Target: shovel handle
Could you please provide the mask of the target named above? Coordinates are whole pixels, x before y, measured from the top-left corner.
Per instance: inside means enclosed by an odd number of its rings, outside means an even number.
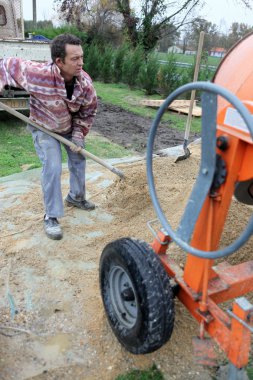
[[[1,102],[0,103],[0,108],[1,108],[14,116],[15,116],[26,123],[33,126],[35,128],[51,136],[60,142],[72,148],[76,147],[76,145],[72,142],[60,135],[50,131],[34,122],[24,115],[12,108],[5,104]],[[121,178],[124,178],[124,174],[118,169],[114,168],[113,166],[106,162],[102,160],[93,154],[89,152],[82,148],[79,152],[82,156],[89,158],[103,166],[117,175]]]
[[[196,82],[198,79],[199,70],[200,66],[202,52],[203,46],[204,37],[205,33],[204,31],[201,31],[200,34],[197,52],[196,59],[195,68],[194,73],[193,82]],[[192,90],[194,91],[191,91],[191,96],[189,110],[186,123],[185,136],[184,138],[186,143],[186,145],[188,141],[190,128],[191,124],[193,107],[195,98],[196,90]]]

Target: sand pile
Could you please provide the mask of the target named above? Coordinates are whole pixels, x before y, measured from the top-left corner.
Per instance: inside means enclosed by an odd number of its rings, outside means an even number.
[[[147,221],[152,220],[156,217],[151,200],[147,183],[145,162],[140,162],[123,168],[126,178],[126,180],[116,179],[112,185],[103,193],[101,206],[111,212],[115,218],[125,221],[124,226],[128,237],[134,232],[136,238],[138,233],[142,239],[147,237],[150,232],[145,226]],[[157,195],[161,206],[170,224],[176,229],[181,218],[196,179],[199,169],[200,151],[199,147],[194,147],[192,150],[192,155],[186,160],[175,163],[175,159],[170,157],[159,157],[154,160],[153,167],[153,171]],[[221,246],[231,244],[239,235],[245,227],[252,213],[252,209],[246,205],[239,203],[233,198],[221,241]],[[234,255],[228,259],[234,264],[238,262],[253,259],[253,254],[251,250],[251,241]],[[157,221],[157,229],[161,226]]]
[[[112,185],[106,190],[103,196],[104,199],[103,204],[106,208],[114,213],[121,214],[121,218],[132,218],[144,211],[147,207],[151,207],[151,201],[149,197],[148,187],[147,183],[146,174],[146,169],[142,162],[141,164],[131,167],[124,169],[125,178],[124,180],[120,179],[116,179]]]
[[[1,301],[0,324],[25,329],[36,334],[15,334],[11,337],[0,334],[1,346],[1,362],[0,371],[3,379],[20,378],[35,378],[39,380],[64,379],[97,379],[114,380],[117,375],[133,368],[147,368],[155,362],[169,380],[211,379],[208,372],[195,365],[192,350],[191,338],[198,334],[198,326],[183,306],[176,300],[176,321],[171,340],[160,351],[144,356],[134,356],[125,351],[118,343],[107,323],[101,301],[98,282],[98,268],[100,255],[106,244],[115,239],[129,236],[150,242],[155,239],[145,223],[156,218],[150,198],[147,184],[145,161],[140,161],[133,164],[122,164],[118,167],[125,172],[126,180],[122,181],[106,170],[95,180],[87,180],[87,190],[89,195],[98,206],[96,210],[88,213],[72,208],[66,209],[66,215],[61,221],[64,232],[64,240],[57,242],[51,241],[45,237],[42,224],[43,212],[42,199],[39,181],[31,183],[25,191],[10,195],[6,192],[5,202],[13,201],[1,212],[0,219],[1,228],[0,251]],[[179,221],[197,175],[199,164],[199,150],[194,149],[190,159],[176,163],[171,157],[154,158],[154,174],[158,198],[168,219],[175,229]],[[252,212],[247,206],[233,201],[222,239],[222,244],[228,244],[239,234]],[[232,264],[252,259],[252,241],[228,259]],[[10,316],[9,305],[6,298],[7,290],[12,294],[19,314],[14,318]],[[169,251],[173,258],[182,265],[186,254],[173,245]],[[68,190],[68,173],[63,173],[63,192],[65,197]],[[113,183],[103,190],[102,184],[109,179]],[[7,190],[5,184],[1,184],[2,194]],[[17,191],[15,182],[9,186]],[[154,226],[157,231],[160,227],[158,221]]]

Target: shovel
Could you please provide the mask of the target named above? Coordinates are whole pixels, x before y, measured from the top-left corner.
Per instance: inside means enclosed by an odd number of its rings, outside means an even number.
[[[180,156],[179,155],[175,161],[176,162],[187,159],[190,155],[190,151],[188,147],[188,142],[191,123],[192,118],[192,114],[196,91],[192,89],[189,110],[187,118],[185,132],[183,146],[184,154]],[[194,73],[193,82],[196,82],[198,79],[199,70],[200,66],[202,52],[204,37],[205,32],[201,31],[200,34],[197,53]]]
[[[15,116],[26,123],[32,126],[53,137],[57,140],[71,148],[77,146],[72,142],[71,142],[62,136],[53,132],[49,131],[43,127],[34,122],[24,115],[3,103],[1,101],[0,104],[0,108]],[[82,149],[77,153],[79,153],[83,156],[89,158],[108,169],[109,170],[120,177],[121,179],[125,178],[124,174],[118,169],[114,167],[108,163],[102,160],[96,156],[84,149]]]

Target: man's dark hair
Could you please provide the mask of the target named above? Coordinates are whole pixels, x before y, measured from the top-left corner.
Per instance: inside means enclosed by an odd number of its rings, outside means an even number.
[[[75,45],[81,45],[81,40],[77,37],[73,35],[65,33],[65,34],[58,35],[58,36],[54,38],[51,44],[51,56],[54,63],[56,59],[57,58],[61,58],[63,63],[66,55],[66,44]]]

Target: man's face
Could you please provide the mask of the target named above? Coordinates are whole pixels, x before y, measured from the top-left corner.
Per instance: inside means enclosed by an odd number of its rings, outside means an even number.
[[[81,75],[80,74],[82,69],[83,63],[83,51],[81,46],[79,45],[74,45],[66,44],[65,48],[66,52],[66,56],[63,62],[61,58],[57,58],[55,62],[60,69],[62,75],[66,82],[70,80],[75,76]]]

